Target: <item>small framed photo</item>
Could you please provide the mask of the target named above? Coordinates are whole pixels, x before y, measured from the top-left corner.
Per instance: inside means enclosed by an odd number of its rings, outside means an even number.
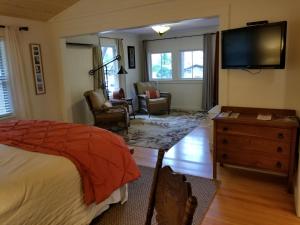
[[[41,69],[40,65],[36,65],[35,68],[35,70],[36,74],[40,74],[41,73]]]
[[[40,56],[38,56],[34,55],[34,63],[37,65],[41,64],[40,60]]]
[[[133,46],[129,46],[127,47],[128,53],[128,68],[131,69],[135,69],[136,65],[135,67],[135,47]]]
[[[30,49],[32,61],[33,74],[34,76],[35,90],[37,95],[43,94],[47,93],[46,92],[44,77],[42,60],[41,49],[40,44],[30,44]]]

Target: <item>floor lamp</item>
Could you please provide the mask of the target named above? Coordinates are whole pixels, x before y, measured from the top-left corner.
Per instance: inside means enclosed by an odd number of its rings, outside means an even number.
[[[108,62],[94,69],[92,69],[89,71],[89,75],[93,75],[94,76],[96,71],[100,70],[100,69],[104,68],[105,80],[105,93],[108,99],[109,99],[109,95],[108,82],[107,65],[108,65],[113,62],[118,60],[119,61],[121,60],[121,56],[119,55],[118,54],[115,58]],[[119,70],[117,74],[119,75],[122,74],[127,74],[127,72],[123,66],[121,65]]]

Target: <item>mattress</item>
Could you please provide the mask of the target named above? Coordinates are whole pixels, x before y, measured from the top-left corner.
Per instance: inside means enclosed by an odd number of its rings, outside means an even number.
[[[0,144],[0,224],[3,225],[36,225],[34,224],[53,225],[82,225],[89,224],[91,220],[109,208],[110,204],[119,202],[122,203],[126,202],[128,197],[127,184],[114,191],[107,199],[98,204],[95,203],[88,205],[84,203],[81,178],[74,164],[68,159],[64,157],[26,151],[13,147]]]

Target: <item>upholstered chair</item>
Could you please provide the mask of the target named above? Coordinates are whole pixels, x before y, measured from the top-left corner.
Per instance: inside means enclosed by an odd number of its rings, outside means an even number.
[[[170,112],[171,98],[171,94],[167,92],[163,92],[156,90],[156,87],[150,82],[136,82],[138,83],[134,83],[134,87],[136,94],[138,98],[139,112],[144,112],[150,115],[151,114],[158,114],[166,112],[169,114]],[[149,92],[157,91],[159,92],[158,96],[152,97],[148,95],[147,96],[147,91]]]
[[[93,115],[94,119],[94,125],[102,128],[110,130],[115,131],[119,129],[125,129],[127,133],[130,123],[128,111],[128,105],[124,102],[120,102],[114,105],[109,101],[105,97],[103,90],[100,89],[96,91],[91,90],[84,93],[84,96],[91,111]]]

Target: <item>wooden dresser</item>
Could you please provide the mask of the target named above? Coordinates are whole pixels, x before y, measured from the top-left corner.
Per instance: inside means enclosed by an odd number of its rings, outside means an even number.
[[[214,151],[213,174],[215,179],[217,175],[217,161],[222,165],[227,164],[267,171],[274,172],[287,175],[288,179],[288,190],[292,191],[293,180],[294,176],[296,156],[297,130],[299,126],[295,110],[268,109],[256,108],[233,107],[223,106],[220,112],[225,112],[240,113],[237,118],[224,117],[220,114],[214,118]],[[257,119],[257,114],[271,114],[273,119],[266,121]]]

